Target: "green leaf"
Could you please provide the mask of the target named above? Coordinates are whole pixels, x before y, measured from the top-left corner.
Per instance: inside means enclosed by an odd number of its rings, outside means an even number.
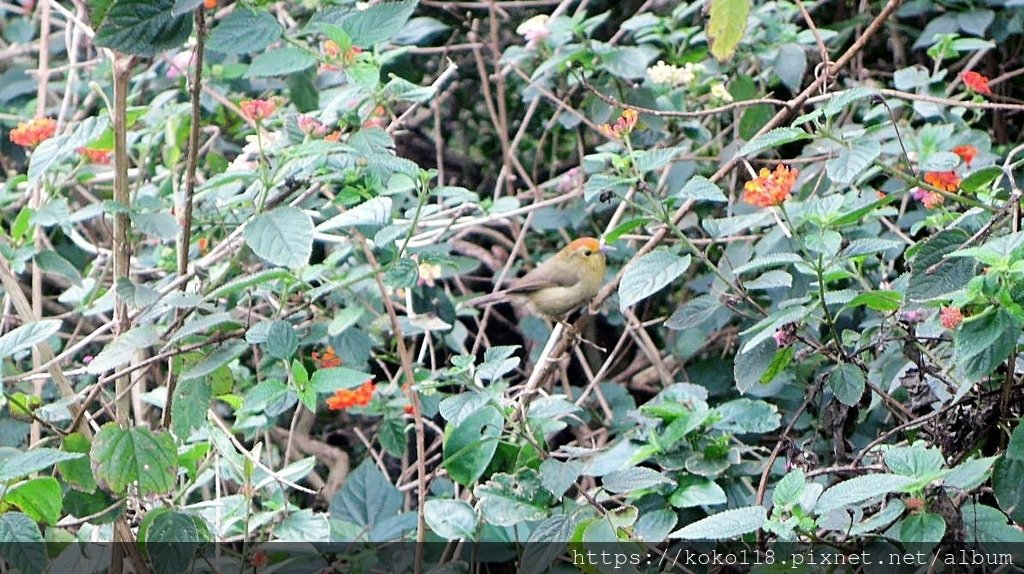
[[[169,492],[174,486],[177,473],[177,454],[172,437],[167,433],[155,433],[143,427],[123,429],[114,422],[104,425],[94,439],[90,457],[95,467],[96,477],[115,493],[125,493],[131,484],[137,482],[140,494],[144,496]]]
[[[737,157],[744,157],[754,155],[766,150],[775,148],[790,143],[811,138],[810,134],[800,128],[786,127],[776,128],[756,137],[745,144],[737,153]]]
[[[776,406],[761,400],[754,400],[746,398],[739,398],[724,403],[713,409],[719,416],[712,426],[716,429],[723,430],[735,433],[765,433],[774,430],[781,425],[781,417]]]
[[[899,309],[902,303],[903,294],[897,291],[879,290],[862,292],[855,297],[845,306],[850,307],[865,306],[873,310],[886,313],[895,311]]]
[[[299,341],[294,329],[291,324],[286,321],[280,320],[272,322],[267,333],[267,338],[264,344],[268,354],[272,357],[279,359],[290,359],[298,349]]]
[[[0,337],[0,357],[10,357],[45,340],[54,334],[60,329],[61,321],[51,319],[25,324],[11,330]]]
[[[408,288],[415,287],[419,278],[419,271],[418,264],[412,258],[404,257],[393,262],[389,267],[384,277],[386,285],[396,288]]]
[[[789,472],[776,484],[772,497],[773,505],[788,511],[800,502],[807,485],[806,480],[806,475],[802,469],[797,468]]]
[[[889,470],[896,474],[913,478],[916,482],[907,488],[914,491],[922,488],[945,475],[943,455],[940,450],[934,447],[928,447],[924,441],[917,441],[909,446],[899,447],[887,445],[883,448],[885,463]]]
[[[1006,360],[1020,336],[1021,324],[1009,313],[1000,308],[990,310],[964,321],[954,335],[954,356],[957,363],[963,366],[966,375],[974,381],[991,373]]]
[[[64,482],[72,488],[89,493],[95,491],[97,486],[89,459],[84,455],[77,458],[58,462],[57,467]],[[64,437],[61,447],[62,451],[69,453],[78,453],[88,455],[91,445],[88,438],[76,431]]]
[[[769,384],[781,373],[789,366],[795,354],[795,347],[790,345],[777,350],[771,362],[758,381],[763,385]]]
[[[889,493],[902,491],[914,482],[914,478],[892,474],[874,474],[853,478],[836,484],[824,491],[818,499],[814,509],[815,513],[820,515],[847,506],[855,505]]]
[[[240,54],[264,50],[268,46],[280,38],[283,28],[273,16],[267,12],[261,11],[257,12],[246,8],[236,8],[216,25],[211,31],[206,45],[208,49],[227,54]]]
[[[899,540],[905,544],[924,543],[936,543],[940,541],[945,533],[946,527],[945,522],[940,515],[930,512],[920,512],[906,517],[899,524]]]
[[[24,573],[33,574],[41,573],[47,570],[48,562],[44,540],[38,526],[30,517],[18,512],[5,512],[0,515],[0,555],[12,565]]]
[[[724,511],[692,523],[672,533],[668,537],[672,539],[705,540],[721,540],[737,537],[760,529],[764,523],[767,517],[765,508],[761,506],[747,506]]]
[[[55,251],[45,250],[35,254],[33,259],[43,272],[55,274],[65,278],[77,285],[81,284],[82,278],[80,271],[66,259]],[[0,351],[0,357],[4,353]]]
[[[995,464],[992,479],[993,492],[1000,507],[1016,522],[1020,523],[1024,522],[1024,424],[1018,423],[1013,431],[1005,454]]]
[[[853,406],[859,403],[866,387],[866,379],[863,372],[855,365],[850,363],[841,363],[829,374],[828,385],[838,400],[844,405]]]
[[[371,48],[376,44],[390,39],[401,31],[419,3],[415,0],[404,0],[397,2],[382,2],[374,4],[363,10],[350,10],[339,18],[332,19],[334,23],[341,27],[350,37],[353,44],[363,48]]]
[[[319,369],[314,372],[311,379],[311,385],[317,393],[321,393],[332,394],[336,391],[342,389],[350,389],[358,387],[368,381],[373,380],[373,375],[345,367],[336,367],[332,368]]]
[[[517,474],[497,473],[486,483],[476,487],[474,494],[479,500],[479,510],[483,519],[494,526],[515,526],[523,522],[546,518],[551,496],[543,487],[536,471],[532,469],[524,469]]]
[[[969,237],[967,233],[958,229],[941,231],[924,242],[916,252],[911,261],[911,275],[909,281],[908,298],[915,301],[927,301],[946,297],[950,294],[963,288],[975,275],[976,262],[968,258],[945,258],[945,256],[959,248]]]
[[[247,345],[243,342],[239,341],[235,341],[218,347],[213,352],[207,355],[199,362],[189,368],[179,375],[179,383],[195,378],[201,378],[209,376],[222,367],[238,357],[247,350]]]
[[[0,465],[0,482],[7,482],[17,478],[21,478],[50,467],[59,462],[81,458],[82,454],[71,452],[65,452],[58,450],[44,447],[23,452],[19,452],[3,461]]]
[[[153,325],[140,325],[116,337],[87,365],[86,371],[91,374],[101,374],[109,370],[113,370],[130,362],[133,358],[136,351],[150,347],[159,341],[160,329]]]
[[[656,250],[635,260],[627,267],[619,286],[620,309],[624,311],[633,305],[659,291],[684,273],[691,263],[690,255],[681,256],[666,250]]]
[[[780,46],[777,54],[772,64],[778,77],[787,88],[793,93],[799,93],[802,85],[802,80],[807,68],[807,54],[801,45],[794,43],[788,43]]]
[[[628,220],[620,224],[610,232],[605,234],[603,237],[604,242],[609,245],[614,244],[621,236],[647,224],[651,219],[648,217],[640,217]]]
[[[195,430],[203,428],[206,423],[208,410],[212,399],[212,389],[210,381],[202,377],[187,378],[176,383],[172,405],[171,431],[183,441],[187,440]]]
[[[943,486],[947,488],[955,488],[966,491],[975,489],[987,481],[992,472],[992,468],[999,456],[980,458],[971,458],[952,468],[944,478]]]
[[[424,518],[430,529],[444,539],[449,540],[474,540],[476,528],[476,514],[471,506],[463,500],[432,499],[427,501],[424,507]]]
[[[729,201],[720,188],[708,179],[702,176],[694,176],[678,191],[670,194],[671,197],[676,197],[684,200],[707,201],[719,203],[724,203]]]
[[[602,478],[602,486],[606,491],[617,494],[634,492],[639,490],[648,489],[665,484],[675,486],[676,482],[656,470],[645,467],[631,467],[610,472]]]
[[[315,230],[322,232],[343,228],[365,225],[382,225],[390,222],[393,200],[389,197],[374,197],[352,208],[345,211],[318,225]]]
[[[88,117],[82,121],[71,134],[52,137],[41,143],[32,153],[29,164],[28,175],[30,185],[38,183],[43,175],[47,173],[53,168],[77,154],[77,148],[85,146],[100,137],[110,124],[107,116]]]
[[[711,0],[710,7],[710,12],[707,29],[711,52],[719,62],[724,62],[730,58],[741,40],[745,31],[750,7],[749,0]]]
[[[547,458],[540,464],[540,472],[542,484],[547,490],[557,497],[561,497],[570,486],[574,484],[584,469],[584,464],[579,461],[559,461],[553,458]]]
[[[273,264],[294,269],[306,266],[312,253],[313,233],[313,225],[309,215],[295,207],[285,206],[258,215],[245,227],[244,234],[246,243],[257,255]]]
[[[55,524],[60,518],[60,513],[62,504],[61,489],[60,485],[55,478],[47,476],[28,480],[9,489],[4,496],[5,501],[19,508],[27,515],[37,522]]]
[[[163,51],[180,47],[188,38],[192,29],[192,18],[187,14],[172,16],[175,0],[115,0],[106,12],[102,23],[96,31],[94,41],[96,45],[110,48],[123,53],[144,56],[154,56]]]
[[[269,50],[258,55],[252,61],[246,76],[252,78],[275,76],[284,76],[305,70],[314,66],[317,62],[316,57],[306,50],[291,46],[286,46]]]
[[[831,180],[835,183],[841,185],[851,185],[861,173],[875,160],[881,155],[881,144],[876,140],[864,138],[859,138],[849,142],[845,142],[836,157],[826,162],[826,170]]]
[[[685,151],[685,149],[680,147],[671,147],[669,148],[657,148],[646,150],[637,150],[631,153],[632,160],[635,168],[642,173],[653,171],[662,168],[670,163],[674,157]]]
[[[683,330],[695,328],[713,317],[715,313],[723,308],[718,296],[711,294],[706,294],[694,297],[675,310],[664,325],[671,330]]]
[[[401,493],[376,466],[372,459],[368,458],[350,473],[343,485],[332,497],[330,505],[331,518],[347,521],[370,530],[375,526],[399,513],[403,497]]]
[[[717,483],[707,478],[690,475],[682,478],[679,487],[669,496],[669,503],[676,508],[688,508],[702,506],[713,506],[727,503],[727,497],[725,492]]]
[[[1008,521],[1006,515],[994,508],[976,503],[966,503],[962,508],[963,524],[967,531],[967,542],[998,543],[1012,543],[1019,544],[1024,543],[1024,535],[1020,531],[1018,526]]]
[[[778,352],[777,344],[771,338],[767,338],[748,350],[736,356],[734,360],[733,373],[738,391],[742,394],[757,386],[766,377],[766,373],[774,362]]]
[[[178,574],[191,571],[196,552],[200,547],[199,543],[204,542],[209,537],[204,523],[197,517],[163,508],[159,508],[147,514],[139,528],[139,543],[145,550],[157,574]]]
[[[961,182],[960,186],[961,190],[974,195],[1003,175],[1002,167],[994,166],[989,166],[974,171],[965,177]]]
[[[491,461],[497,448],[504,422],[502,414],[495,406],[487,405],[475,412],[455,428],[447,432],[443,446],[444,466],[452,480],[463,485],[469,485],[478,480]]]

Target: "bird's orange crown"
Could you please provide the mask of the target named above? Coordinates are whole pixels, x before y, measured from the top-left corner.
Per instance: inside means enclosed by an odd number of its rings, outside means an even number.
[[[582,237],[571,242],[568,246],[570,250],[575,251],[585,248],[587,248],[594,252],[599,251],[601,247],[599,240],[592,237]]]

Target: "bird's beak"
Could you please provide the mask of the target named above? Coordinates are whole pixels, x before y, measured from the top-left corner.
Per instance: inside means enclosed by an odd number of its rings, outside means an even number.
[[[617,250],[613,245],[606,244],[604,238],[600,238],[600,252],[607,253],[612,252]]]

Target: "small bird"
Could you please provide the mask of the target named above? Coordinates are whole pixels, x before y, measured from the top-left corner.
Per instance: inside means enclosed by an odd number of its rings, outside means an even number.
[[[562,320],[570,311],[589,302],[599,291],[604,279],[606,264],[605,250],[610,248],[594,237],[583,237],[573,241],[556,254],[545,261],[522,277],[512,281],[506,289],[476,298],[468,303],[472,306],[482,306],[505,301],[511,301],[526,308],[532,313],[557,321]]]

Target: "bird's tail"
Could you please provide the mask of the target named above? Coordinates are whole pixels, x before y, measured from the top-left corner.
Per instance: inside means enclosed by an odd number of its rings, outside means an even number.
[[[476,297],[466,302],[465,305],[469,307],[482,307],[497,303],[505,302],[509,300],[509,294],[504,291],[499,291],[487,294]]]

